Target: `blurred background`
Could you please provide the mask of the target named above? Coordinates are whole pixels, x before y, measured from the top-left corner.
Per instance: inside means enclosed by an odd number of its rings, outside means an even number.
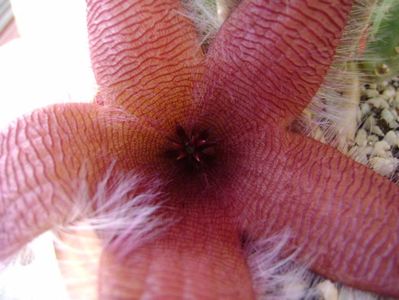
[[[4,129],[9,124],[18,117],[40,107],[62,102],[87,102],[92,100],[95,93],[96,87],[90,64],[86,27],[86,5],[84,0],[0,0],[0,130]],[[61,300],[68,299],[58,266],[53,246],[54,237],[48,232],[38,238],[11,261],[6,263],[0,263],[0,300],[28,299],[43,300]]]
[[[0,45],[2,45],[18,36],[18,34],[15,23],[13,19],[13,15],[11,5],[9,0],[0,0],[0,33],[1,31],[0,40]]]
[[[84,0],[74,0],[70,1],[60,0],[0,0],[0,102],[2,106],[0,110],[0,129],[4,127],[17,117],[40,107],[54,103],[65,102],[84,102],[91,101],[96,91],[94,77],[91,70],[88,47],[86,25],[86,5]]]

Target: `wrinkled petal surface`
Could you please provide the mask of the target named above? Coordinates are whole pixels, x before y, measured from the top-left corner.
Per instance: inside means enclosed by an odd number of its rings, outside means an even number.
[[[212,210],[211,207],[199,205],[197,204],[185,209],[183,207],[176,216],[178,220],[177,224],[171,227],[166,235],[140,248],[133,251],[126,257],[120,257],[120,253],[126,250],[121,248],[105,250],[102,259],[99,290],[100,299],[137,299],[141,298],[158,299],[253,299],[254,295],[249,271],[240,244],[239,236],[231,219],[227,218],[222,210]]]
[[[319,87],[331,62],[351,7],[351,1],[249,1],[243,3],[222,28],[207,58],[204,86],[199,85],[195,92],[200,104],[198,120],[213,127],[222,141],[223,156],[229,169],[224,169],[224,199],[231,199],[236,213],[231,213],[242,218],[244,226],[255,238],[277,233],[287,228],[292,230],[293,239],[289,251],[303,246],[304,261],[310,258],[315,271],[347,284],[389,295],[397,295],[399,239],[398,204],[394,202],[399,198],[399,189],[392,183],[329,147],[290,132],[289,125],[307,105]]]
[[[161,128],[174,126],[177,119],[181,119],[182,114],[186,114],[192,102],[191,95],[194,81],[201,77],[203,70],[203,56],[197,40],[197,36],[194,27],[184,13],[179,0],[158,1],[140,0],[114,1],[88,1],[88,27],[92,61],[93,67],[100,90],[96,102],[122,107],[127,113],[142,117],[143,122],[149,122],[153,125]]]
[[[315,94],[330,64],[351,7],[351,1],[341,0],[245,1],[223,27],[210,51],[203,78],[203,59],[193,26],[181,13],[180,1],[88,1],[88,23],[93,66],[100,89],[96,99],[98,105],[78,105],[56,106],[38,111],[19,120],[0,136],[0,259],[6,258],[36,235],[67,219],[68,213],[81,190],[81,180],[87,186],[89,198],[109,166],[115,162],[116,171],[132,171],[160,179],[166,196],[165,209],[171,211],[176,223],[160,238],[131,249],[110,243],[103,253],[99,270],[98,293],[104,299],[129,299],[141,296],[166,299],[180,297],[247,299],[253,296],[251,278],[240,242],[241,234],[256,239],[290,229],[293,235],[286,253],[300,246],[302,261],[310,259],[315,271],[344,283],[398,297],[399,212],[398,207],[399,189],[393,184],[328,147],[290,132],[288,126]],[[180,167],[176,161],[165,156],[177,123],[193,137],[194,128],[209,131],[209,140],[216,145],[211,159],[193,172]],[[203,150],[197,135],[195,146],[179,143],[179,151],[187,156]]]
[[[205,79],[206,87],[200,86],[196,92],[201,101],[204,114],[213,115],[223,112],[223,116],[231,120],[227,126],[231,127],[243,124],[244,130],[272,123],[285,126],[301,113],[310,101],[320,86],[332,60],[353,1],[345,0],[323,1],[314,0],[308,1],[299,0],[289,1],[258,1],[246,1],[235,11],[220,31],[207,56]],[[240,127],[233,130],[239,131]]]
[[[397,297],[399,291],[397,283],[399,279],[399,203],[399,188],[393,183],[364,166],[357,163],[328,146],[292,133],[283,132],[277,133],[282,139],[273,141],[269,134],[261,132],[255,140],[263,140],[264,144],[248,140],[244,142],[243,158],[237,166],[236,171],[245,181],[234,190],[236,199],[250,199],[243,211],[245,227],[253,238],[272,235],[287,229],[292,233],[292,239],[286,250],[288,254],[296,249],[301,249],[302,262],[310,263],[313,270],[329,278],[363,289]]]
[[[4,258],[19,248],[38,234],[67,219],[71,206],[86,193],[89,198],[97,182],[113,162],[117,162],[116,170],[131,170],[157,160],[160,145],[155,133],[133,122],[122,122],[113,120],[108,111],[100,106],[71,104],[56,106],[36,111],[29,115],[18,120],[5,132],[0,135],[0,258]],[[145,145],[151,145],[150,150]]]

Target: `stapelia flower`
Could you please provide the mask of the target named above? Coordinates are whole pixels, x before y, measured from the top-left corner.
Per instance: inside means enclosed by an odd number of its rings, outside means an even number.
[[[100,88],[94,104],[74,104],[58,105],[38,110],[20,119],[0,136],[0,255],[4,260],[37,235],[65,221],[79,193],[72,183],[83,175],[90,195],[94,195],[98,184],[107,173],[111,164],[116,173],[133,172],[145,178],[155,178],[161,184],[162,204],[176,221],[158,238],[134,248],[130,243],[113,248],[111,239],[102,259],[98,291],[101,298],[136,298],[141,295],[156,298],[210,298],[249,299],[255,295],[250,272],[242,250],[242,240],[259,240],[289,228],[292,236],[282,253],[288,254],[299,247],[298,262],[311,261],[311,269],[327,277],[352,286],[386,295],[399,296],[399,187],[344,156],[334,149],[292,131],[289,126],[307,105],[317,91],[330,64],[351,7],[350,0],[244,1],[221,29],[206,57],[202,54],[193,25],[180,12],[179,0],[151,1],[100,1],[88,0],[88,26],[93,67]],[[142,181],[139,190],[150,189],[149,183]]]

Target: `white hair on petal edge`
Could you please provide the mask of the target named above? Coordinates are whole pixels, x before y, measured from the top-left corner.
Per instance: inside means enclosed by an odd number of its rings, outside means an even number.
[[[304,117],[304,123],[307,124],[307,133],[315,138],[338,147],[342,151],[346,153],[348,149],[348,142],[352,142],[357,129],[356,117],[359,115],[360,83],[365,80],[365,76],[357,68],[357,63],[359,59],[359,43],[370,23],[370,19],[376,0],[359,0],[355,2],[347,24],[345,28],[333,62],[329,71],[324,80],[324,82],[308,107],[307,112]]]
[[[194,24],[200,37],[200,45],[209,44],[213,39],[223,23],[235,6],[237,6],[240,1],[238,0],[181,0],[182,5],[185,9],[184,15],[191,20]]]
[[[217,14],[216,5],[214,1],[197,0],[181,0],[182,4],[185,10],[181,13],[193,22],[195,26],[200,37],[200,41],[199,41],[201,45],[205,43],[213,38],[220,27],[222,23],[218,18]]]
[[[116,172],[113,165],[111,165],[101,181],[97,184],[95,192],[93,196],[89,198],[89,190],[87,184],[81,184],[79,193],[82,197],[71,210],[70,214],[65,226],[59,226],[56,230],[65,234],[69,232],[79,233],[86,232],[96,232],[102,240],[104,248],[112,242],[113,245],[122,243],[127,252],[148,241],[167,229],[171,220],[164,218],[160,211],[162,203],[161,194],[159,190],[161,184],[156,180],[146,180],[138,175],[131,172],[126,174],[120,174]]]
[[[359,59],[358,44],[370,23],[370,19],[376,0],[356,0],[354,4],[348,23],[345,28],[340,44],[337,49],[332,65],[321,87],[304,114],[302,119],[305,133],[319,140],[336,146],[345,153],[348,151],[348,143],[353,140],[357,127],[356,118],[359,112],[358,104],[360,96],[359,84],[365,80],[365,75],[358,71],[356,64]],[[201,37],[201,44],[206,46],[211,43],[224,21],[235,7],[242,1],[238,0],[181,0],[185,10],[183,14],[193,21]]]
[[[56,246],[60,267],[64,276],[64,280],[72,299],[97,299],[101,259],[102,255],[107,249],[122,258],[128,255],[138,247],[160,235],[167,230],[172,223],[171,218],[166,218],[162,209],[163,200],[160,191],[160,184],[157,180],[144,178],[134,172],[122,173],[117,171],[113,163],[108,169],[101,181],[97,183],[93,196],[89,196],[89,186],[81,180],[79,193],[81,197],[72,210],[69,218],[64,226],[59,226],[56,230],[57,239]],[[85,178],[84,168],[82,168],[81,178]]]
[[[249,240],[244,243],[244,253],[247,259],[247,263],[250,270],[254,289],[257,299],[288,300],[307,300],[322,299],[327,300],[331,299],[342,300],[388,300],[392,298],[382,297],[375,294],[354,289],[343,285],[339,283],[334,283],[321,276],[314,273],[307,268],[311,263],[311,258],[306,265],[299,264],[295,261],[300,250],[299,248],[288,256],[283,251],[290,238],[289,230],[271,237],[253,241]]]
[[[254,289],[258,299],[271,299],[286,300],[310,298],[317,295],[317,291],[308,288],[309,284],[310,274],[305,266],[296,264],[295,265],[294,260],[298,251],[296,251],[290,255],[282,258],[282,252],[290,237],[287,231],[269,238],[264,239],[257,241],[250,241],[244,246],[247,257],[247,262],[252,275]]]
[[[70,183],[71,187],[75,187],[74,205],[64,223],[43,234],[34,240],[18,253],[5,263],[0,263],[0,300],[48,299],[67,300],[66,285],[73,299],[96,299],[98,286],[98,269],[102,252],[111,244],[118,249],[118,255],[124,256],[137,247],[148,241],[157,237],[167,230],[172,223],[172,218],[166,218],[163,209],[163,200],[160,191],[160,183],[156,180],[150,180],[132,172],[122,174],[117,172],[113,163],[96,186],[93,196],[89,196],[89,187],[86,180],[85,166],[77,179]]]

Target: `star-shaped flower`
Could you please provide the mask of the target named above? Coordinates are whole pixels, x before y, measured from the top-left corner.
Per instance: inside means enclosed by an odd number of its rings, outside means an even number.
[[[79,192],[72,183],[81,178],[83,169],[89,195],[93,196],[105,175],[112,181],[117,176],[108,174],[111,164],[115,173],[132,172],[160,182],[162,206],[167,210],[159,214],[160,219],[166,214],[175,221],[160,237],[138,246],[110,239],[102,261],[98,292],[101,298],[115,299],[145,296],[164,299],[180,297],[248,299],[254,296],[252,278],[242,250],[243,240],[258,240],[289,229],[292,235],[283,253],[288,254],[299,247],[298,261],[311,262],[311,269],[327,277],[349,285],[387,295],[399,296],[399,187],[328,146],[305,137],[291,130],[291,124],[307,105],[320,86],[332,60],[351,6],[350,0],[244,1],[223,26],[205,58],[198,44],[196,33],[190,21],[180,14],[180,1],[88,0],[88,25],[93,68],[100,88],[94,104],[74,104],[58,105],[38,110],[20,119],[0,136],[0,258],[8,257],[37,235],[67,220]],[[149,181],[140,183],[140,192],[152,188]]]

